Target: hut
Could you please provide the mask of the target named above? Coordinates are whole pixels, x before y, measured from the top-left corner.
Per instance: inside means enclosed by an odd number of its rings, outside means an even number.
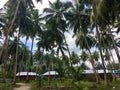
[[[83,79],[94,80],[95,80],[94,74],[94,70],[83,70],[82,74],[81,75]],[[104,70],[96,70],[96,71],[98,74],[100,79],[104,79]],[[110,70],[106,70],[106,73],[109,77],[111,75]]]
[[[36,78],[40,75],[34,72],[18,72],[16,75],[17,79],[24,81],[25,81],[28,76],[28,80],[36,80]]]
[[[56,79],[59,75],[60,74],[56,71],[47,71],[49,72],[45,72],[45,73],[41,75],[49,77],[50,80]]]

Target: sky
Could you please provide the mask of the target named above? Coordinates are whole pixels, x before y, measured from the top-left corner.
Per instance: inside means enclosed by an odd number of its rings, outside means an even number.
[[[79,56],[80,54],[80,49],[76,47],[75,42],[75,38],[72,38],[72,34],[73,34],[71,31],[70,33],[66,33],[66,36],[67,42],[69,46],[70,51],[75,51]],[[40,3],[36,3],[36,0],[33,0],[34,3],[36,7],[37,10],[38,8],[41,14],[43,10],[43,8],[48,7],[49,7],[49,5],[48,0],[44,0],[43,0],[42,4]],[[8,1],[6,0],[0,0],[0,8],[4,7],[2,6]],[[30,39],[28,43],[27,43],[29,47],[31,44],[31,40]],[[74,1],[72,0],[60,0],[65,2],[68,1]],[[36,45],[34,43],[34,51],[36,49]],[[55,0],[49,0],[49,1],[53,2],[57,0]],[[23,38],[22,40],[24,43],[25,39],[25,38]],[[87,61],[87,65],[90,66],[90,65]],[[115,59],[116,57],[116,55],[114,54]],[[37,42],[36,40],[35,42]]]

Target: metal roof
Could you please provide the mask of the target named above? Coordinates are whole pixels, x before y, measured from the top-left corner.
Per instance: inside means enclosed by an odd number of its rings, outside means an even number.
[[[57,71],[49,71],[43,74],[41,74],[45,76],[50,75],[59,75]]]
[[[27,72],[19,72],[15,75],[18,76],[27,76]],[[38,76],[40,75],[34,72],[28,72],[28,75],[31,76]]]
[[[83,70],[82,74],[93,74],[94,72],[94,70]],[[100,74],[104,73],[104,70],[96,70],[96,72]],[[108,70],[106,70],[106,73],[110,73],[110,71]]]

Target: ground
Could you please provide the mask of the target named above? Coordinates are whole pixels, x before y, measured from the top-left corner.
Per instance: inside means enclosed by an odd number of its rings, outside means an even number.
[[[22,83],[17,83],[17,86],[19,87],[15,87],[14,90],[30,90],[31,86],[30,88],[30,84]]]

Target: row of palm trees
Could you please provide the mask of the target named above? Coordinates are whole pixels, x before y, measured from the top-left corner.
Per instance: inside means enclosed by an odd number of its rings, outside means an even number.
[[[117,54],[117,59],[120,64],[120,55],[119,51],[120,43],[120,38],[118,37],[119,38],[114,37],[114,34],[117,34],[119,37],[119,13],[120,1],[118,0],[111,1],[97,0],[87,0],[89,1],[83,0],[75,0],[73,4],[73,2],[61,2],[60,0],[56,0],[53,4],[49,0],[49,8],[44,8],[43,13],[44,14],[39,14],[39,10],[34,9],[34,5],[32,1],[33,0],[8,0],[3,9],[1,9],[0,14],[0,30],[1,36],[4,40],[2,45],[1,46],[0,57],[0,61],[3,65],[4,68],[7,64],[4,64],[10,60],[14,61],[14,82],[16,82],[16,75],[17,71],[24,70],[28,72],[30,70],[29,66],[33,65],[33,61],[34,59],[38,61],[39,70],[37,71],[41,72],[42,68],[41,68],[45,61],[44,56],[48,54],[51,54],[48,63],[48,70],[51,70],[56,65],[58,69],[57,70],[62,72],[63,69],[56,63],[64,62],[64,59],[61,60],[61,58],[66,56],[67,52],[69,57],[68,56],[67,64],[65,64],[63,68],[70,67],[72,71],[75,71],[73,67],[72,68],[73,64],[78,64],[80,63],[79,59],[75,54],[70,52],[69,47],[69,46],[66,39],[65,33],[68,33],[71,29],[73,32],[73,37],[77,37],[75,41],[77,46],[83,51],[80,56],[83,61],[87,59],[88,57],[88,59],[91,64],[95,74],[97,84],[98,82],[99,84],[99,80],[95,64],[99,57],[102,63],[103,68],[104,72],[105,85],[107,86],[109,84],[106,72],[106,69],[105,60],[107,60],[111,62],[108,64],[111,64],[112,56],[112,51],[115,51],[116,56]],[[33,45],[35,40],[37,40],[37,49],[35,54],[35,58],[33,58]],[[55,62],[53,66],[52,56],[58,57],[60,59],[59,62]],[[26,49],[27,42],[30,38],[32,41],[30,49]],[[21,46],[21,38],[26,38],[25,44]],[[95,53],[92,52],[95,48],[98,52],[99,50],[99,55],[95,50]],[[10,47],[9,48],[9,43],[11,42],[14,41]],[[85,54],[87,51],[87,55]],[[19,69],[17,68],[19,65]],[[79,68],[78,71],[76,72],[79,72]],[[79,64],[78,67],[80,66]]]

